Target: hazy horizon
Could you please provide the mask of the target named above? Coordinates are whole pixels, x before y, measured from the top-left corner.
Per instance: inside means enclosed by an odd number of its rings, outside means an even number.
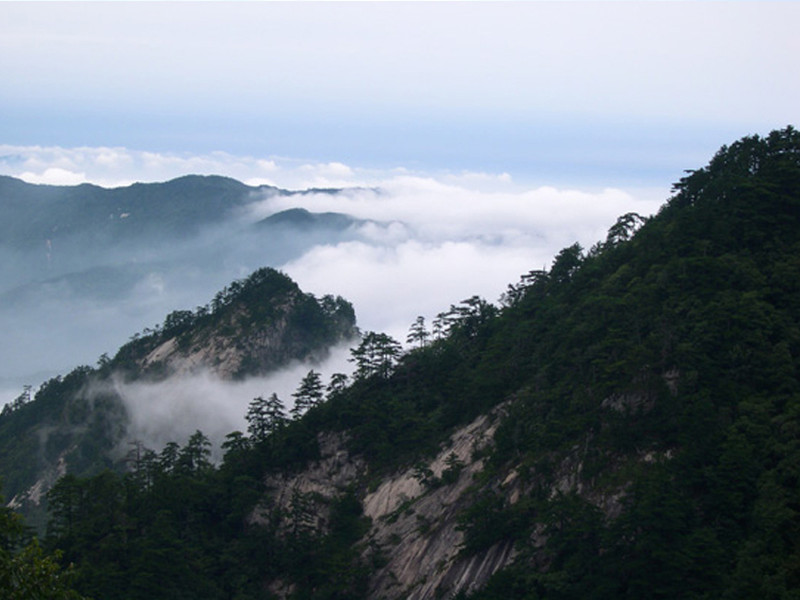
[[[416,174],[507,173],[520,185],[587,188],[666,186],[729,141],[786,126],[796,121],[800,82],[794,77],[800,41],[795,31],[800,5],[793,2],[456,2],[281,2],[77,3],[0,2],[0,69],[5,83],[0,105],[1,143],[11,147],[111,149],[112,153],[96,156],[97,166],[113,166],[115,148],[179,162],[213,156],[314,165],[339,164],[363,171],[404,169]],[[12,174],[21,168],[20,157],[6,149],[0,153],[0,173]],[[51,165],[37,164],[25,169],[41,177]]]

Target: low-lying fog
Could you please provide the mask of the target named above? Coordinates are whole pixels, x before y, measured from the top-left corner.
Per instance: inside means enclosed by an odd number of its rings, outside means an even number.
[[[334,373],[351,374],[353,367],[349,360],[349,346],[333,348],[329,358],[319,363],[294,362],[281,371],[262,377],[253,377],[240,381],[226,381],[209,372],[178,376],[156,383],[141,382],[125,383],[115,379],[112,385],[125,404],[130,420],[127,435],[128,440],[138,440],[147,448],[159,450],[172,440],[183,445],[198,428],[211,440],[215,459],[219,458],[219,449],[226,435],[234,431],[247,432],[246,415],[250,401],[259,396],[266,398],[275,393],[284,404],[288,415],[293,405],[292,394],[297,390],[299,382],[312,369],[321,375],[325,387]]]
[[[323,193],[283,196],[256,197],[243,213],[191,238],[172,243],[154,243],[147,254],[85,257],[85,271],[17,287],[0,295],[0,325],[5,342],[0,348],[0,403],[13,400],[27,383],[37,388],[47,377],[66,373],[79,364],[94,364],[102,353],[112,355],[133,334],[163,321],[168,312],[205,305],[222,287],[264,265],[279,268],[295,280],[306,293],[341,295],[354,304],[360,329],[387,332],[403,343],[410,325],[418,314],[430,321],[449,306],[475,294],[495,303],[508,285],[530,270],[549,267],[556,252],[577,241],[587,248],[603,238],[618,216],[631,211],[650,216],[664,199],[639,198],[618,189],[589,192],[550,188],[520,189],[498,180],[494,192],[484,179],[479,185],[400,175],[389,178],[376,187],[348,189],[337,194]],[[182,415],[180,435],[197,430],[197,421],[217,424],[200,427],[215,437],[243,427],[243,415],[251,398],[276,391],[286,401],[310,366],[296,365],[267,379],[226,385],[207,376],[186,380],[171,380],[155,386],[127,385],[122,394],[137,401],[130,403],[134,425],[143,436],[162,441],[177,432],[160,430],[156,409]],[[347,232],[273,233],[266,235],[246,228],[267,216],[295,206],[314,212],[338,212],[360,219]],[[31,258],[3,256],[2,272],[7,275]],[[335,370],[346,371],[346,350],[333,353],[341,365]],[[59,260],[57,247],[52,249],[51,261]],[[170,405],[153,401],[170,397]]]

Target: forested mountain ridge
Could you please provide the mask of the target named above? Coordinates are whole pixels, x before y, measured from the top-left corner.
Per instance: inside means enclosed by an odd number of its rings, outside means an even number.
[[[355,313],[352,305],[341,297],[325,296],[319,299],[303,292],[291,279],[274,269],[261,268],[243,280],[236,280],[216,294],[211,302],[194,310],[178,310],[168,314],[161,326],[136,335],[105,366],[106,370],[126,372],[128,378],[159,378],[187,372],[211,371],[225,378],[239,378],[267,373],[294,360],[320,361],[333,345],[357,338]]]
[[[249,413],[250,431],[230,434],[221,465],[211,465],[201,436],[181,448],[142,454],[126,475],[106,472],[86,480],[65,476],[50,493],[51,518],[47,545],[76,566],[76,588],[97,598],[474,599],[613,598],[797,598],[800,591],[800,185],[800,134],[791,127],[763,136],[748,137],[722,148],[704,168],[688,173],[656,216],[622,215],[602,241],[586,251],[575,244],[559,252],[549,270],[532,271],[508,288],[500,308],[474,297],[438,314],[430,332],[421,319],[411,327],[412,350],[402,353],[392,339],[367,331],[353,354],[357,372],[351,385],[333,387],[306,412],[291,419],[279,410]]]
[[[164,182],[154,183],[136,183],[127,186],[108,188],[90,184],[67,186],[30,184],[12,177],[0,175],[0,207],[5,217],[0,227],[0,239],[5,247],[19,251],[39,248],[43,259],[45,246],[49,243],[52,253],[64,245],[64,252],[73,245],[83,248],[90,246],[99,252],[143,239],[152,241],[160,238],[172,240],[191,236],[203,228],[232,217],[255,200],[276,196],[340,193],[340,189],[312,189],[295,192],[267,185],[250,186],[231,178],[219,176],[188,175]],[[340,225],[348,226],[345,218]]]
[[[102,232],[103,239],[110,243],[117,243],[129,237],[153,234],[187,235],[194,228],[213,221],[247,203],[253,193],[289,193],[271,186],[251,187],[228,177],[188,175],[167,182],[159,183],[136,183],[128,186],[109,188],[88,184],[73,186],[42,185],[30,184],[8,176],[0,176],[0,198],[4,214],[8,215],[0,231],[5,244],[16,245],[24,243],[40,245],[47,239],[60,240],[75,235],[85,236]]]
[[[22,396],[0,414],[0,470],[6,495],[18,506],[28,503],[28,508],[38,507],[44,495],[57,477],[66,473],[87,474],[111,467],[123,468],[127,441],[128,415],[116,387],[116,380],[151,382],[187,373],[210,372],[222,378],[241,378],[269,373],[294,361],[306,361],[311,364],[323,360],[332,347],[356,338],[358,334],[353,307],[341,297],[326,296],[319,299],[302,291],[288,276],[269,268],[261,268],[245,279],[235,281],[216,294],[209,304],[190,310],[172,311],[162,324],[135,335],[113,357],[101,356],[96,369],[82,365],[63,377],[56,377],[42,385],[34,398]]]

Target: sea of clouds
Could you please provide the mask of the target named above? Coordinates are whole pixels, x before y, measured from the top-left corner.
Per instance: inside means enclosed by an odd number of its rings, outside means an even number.
[[[557,251],[578,241],[585,249],[601,239],[619,215],[634,211],[646,216],[654,213],[666,198],[667,182],[663,189],[630,190],[613,187],[576,189],[518,183],[506,173],[448,172],[427,173],[402,168],[375,170],[334,163],[318,163],[275,157],[259,158],[217,153],[198,156],[135,151],[123,148],[75,148],[0,146],[0,172],[32,183],[70,185],[88,182],[112,188],[138,181],[162,181],[190,173],[226,175],[252,185],[270,184],[286,189],[344,188],[344,192],[281,196],[256,194],[240,219],[253,222],[282,210],[299,207],[315,212],[341,212],[366,221],[347,241],[312,245],[290,259],[274,264],[248,247],[239,248],[210,272],[184,273],[178,281],[156,272],[144,276],[124,302],[106,303],[53,296],[40,320],[44,327],[26,325],[26,331],[14,330],[8,315],[11,337],[5,371],[0,374],[0,403],[14,399],[25,382],[37,386],[36,374],[64,372],[80,364],[93,364],[102,352],[113,354],[125,337],[162,320],[169,311],[206,304],[221,286],[264,265],[282,269],[308,293],[341,295],[353,303],[361,329],[386,332],[404,343],[409,326],[419,314],[429,321],[451,305],[476,294],[493,303],[527,271],[549,267]],[[310,365],[296,365],[276,377],[273,391],[266,382],[223,383],[206,374],[191,381],[173,380],[152,386],[126,386],[121,392],[128,402],[134,426],[146,439],[162,443],[167,435],[154,425],[176,411],[190,415],[179,435],[207,428],[217,441],[223,432],[241,428],[245,408],[254,395],[279,391],[288,397]],[[341,372],[347,351],[335,352]],[[160,405],[165,397],[173,398],[171,408]]]

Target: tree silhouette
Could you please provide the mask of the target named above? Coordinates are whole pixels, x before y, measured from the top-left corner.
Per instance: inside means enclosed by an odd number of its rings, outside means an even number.
[[[343,391],[346,387],[349,379],[347,375],[343,373],[334,373],[331,377],[328,385],[326,391],[329,397],[337,394]]]
[[[246,419],[248,423],[248,432],[256,443],[264,442],[270,435],[284,426],[287,420],[284,406],[282,402],[274,392],[266,399],[260,396],[253,399],[250,404],[246,415]]]
[[[294,401],[294,405],[290,412],[293,418],[297,419],[310,409],[320,404],[323,400],[323,386],[320,374],[312,369],[308,373],[302,380],[296,392],[292,394]]]
[[[365,379],[375,375],[385,379],[389,377],[401,353],[401,344],[385,333],[367,332],[364,336],[360,345],[356,348],[351,350],[351,362],[356,362],[356,370],[355,375],[356,379]]]
[[[425,320],[423,316],[418,316],[411,326],[407,339],[407,343],[417,345],[418,347],[422,347],[426,346],[430,335],[425,324]]]

